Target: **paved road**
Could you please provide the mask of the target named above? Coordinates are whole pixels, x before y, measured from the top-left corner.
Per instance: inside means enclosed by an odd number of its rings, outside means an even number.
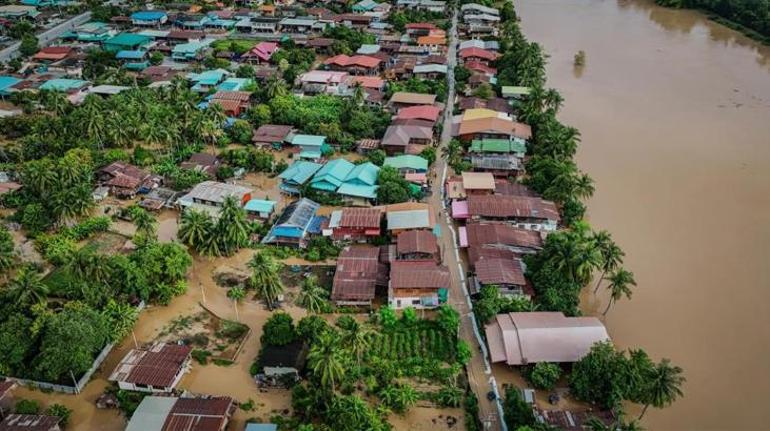
[[[48,45],[59,38],[63,34],[79,25],[83,24],[91,19],[91,12],[89,11],[73,17],[68,20],[61,23],[50,29],[36,35],[39,41],[39,45],[43,47]],[[17,42],[0,51],[0,62],[7,62],[18,55],[18,50],[20,46],[20,42]]]
[[[444,124],[434,171],[439,175],[434,184],[434,192],[428,201],[438,216],[441,229],[441,236],[439,240],[443,254],[443,261],[449,268],[452,286],[449,293],[449,303],[455,307],[462,316],[459,336],[468,343],[474,353],[466,368],[470,387],[479,399],[479,415],[485,430],[502,430],[496,402],[490,402],[487,398],[487,393],[493,388],[490,383],[491,373],[481,352],[483,348],[479,344],[465,283],[466,265],[459,256],[459,251],[456,244],[456,228],[448,216],[448,211],[443,201],[443,191],[448,168],[446,161],[442,156],[442,149],[446,147],[451,139],[451,128],[455,95],[454,67],[456,62],[458,40],[457,35],[457,11],[455,10],[452,20],[447,57],[448,70],[447,75],[448,89],[447,106],[445,110]]]

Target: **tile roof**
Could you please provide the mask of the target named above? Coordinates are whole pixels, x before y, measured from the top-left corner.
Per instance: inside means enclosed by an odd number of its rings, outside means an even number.
[[[377,58],[365,55],[359,55],[349,56],[344,54],[340,54],[324,61],[324,64],[329,65],[334,65],[342,67],[354,67],[375,68],[380,64],[381,60]]]
[[[51,46],[47,47],[44,47],[37,52],[32,58],[36,60],[54,60],[52,61],[60,60],[65,58],[74,50],[72,47],[62,46]]]
[[[554,203],[538,198],[519,196],[489,195],[469,195],[468,200],[469,212],[471,216],[491,217],[500,218],[529,218],[559,221],[559,213]]]
[[[241,102],[249,102],[251,95],[251,93],[246,91],[217,91],[212,97],[213,100],[233,100]]]
[[[357,84],[364,88],[368,88],[379,89],[383,88],[385,84],[385,80],[379,77],[373,76],[361,76],[357,75],[355,76],[351,76],[349,79],[351,86],[355,86]]]
[[[421,261],[417,262],[411,261],[395,261],[391,263],[390,280],[390,287],[394,289],[407,288],[449,288],[450,276],[448,269],[444,265],[439,265],[434,262]]]
[[[436,237],[432,232],[424,230],[412,230],[404,232],[397,237],[397,250],[398,254],[415,253],[438,253],[438,245]]]
[[[467,58],[479,58],[492,61],[497,60],[498,54],[492,51],[474,47],[469,48],[460,49],[459,54],[460,58],[464,59]]]
[[[431,127],[411,125],[391,125],[386,130],[381,142],[382,146],[393,146],[406,147],[412,139],[429,140],[433,138],[433,130]]]

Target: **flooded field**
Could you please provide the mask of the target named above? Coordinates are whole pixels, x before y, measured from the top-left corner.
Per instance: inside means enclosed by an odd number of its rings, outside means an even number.
[[[605,319],[612,337],[620,347],[643,347],[655,358],[668,357],[685,369],[685,397],[666,410],[651,409],[644,418],[647,430],[767,429],[770,411],[765,407],[770,396],[770,374],[764,368],[770,359],[770,315],[764,310],[770,299],[770,224],[770,68],[770,49],[709,21],[696,12],[660,8],[647,1],[557,0],[524,0],[516,4],[526,36],[542,44],[549,55],[548,80],[567,100],[560,117],[583,133],[578,162],[596,181],[596,196],[589,202],[590,220],[596,228],[609,229],[627,254],[626,265],[634,271],[639,285],[631,301],[621,300]],[[594,314],[606,304],[606,298],[584,297],[585,312]],[[586,67],[576,70],[572,58],[580,49],[586,52]]]

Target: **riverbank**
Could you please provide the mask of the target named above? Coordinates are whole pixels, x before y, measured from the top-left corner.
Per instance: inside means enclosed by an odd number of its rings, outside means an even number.
[[[677,9],[687,9],[699,12],[706,16],[709,20],[727,27],[741,33],[745,36],[765,45],[770,45],[770,35],[765,35],[758,31],[729,17],[719,14],[719,12],[702,7],[690,7],[683,5],[680,0],[656,0],[655,3],[660,6]]]
[[[561,120],[580,129],[583,137],[576,160],[595,180],[596,194],[588,201],[590,222],[595,228],[608,229],[626,252],[626,263],[634,272],[639,286],[631,301],[619,302],[604,321],[618,348],[643,347],[652,357],[669,357],[686,370],[685,396],[665,410],[649,409],[643,422],[647,429],[762,429],[770,418],[761,403],[770,396],[770,381],[761,370],[770,358],[770,346],[754,341],[768,338],[769,319],[761,308],[770,298],[766,287],[770,272],[765,262],[770,229],[763,220],[770,211],[766,197],[770,191],[770,152],[766,119],[770,117],[770,49],[709,20],[695,11],[664,8],[647,1],[604,2],[597,0],[524,0],[516,5],[524,32],[530,40],[541,44],[549,56],[548,81],[568,100],[560,114]],[[586,292],[581,305],[585,315],[595,314],[607,298]],[[586,65],[579,73],[573,66],[573,55],[581,49],[587,53]],[[726,220],[742,220],[734,226]]]

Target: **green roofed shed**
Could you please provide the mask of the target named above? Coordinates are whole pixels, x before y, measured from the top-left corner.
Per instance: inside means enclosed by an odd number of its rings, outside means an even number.
[[[529,87],[517,86],[503,86],[501,89],[501,93],[503,98],[521,98],[525,96],[529,95],[530,91],[531,91]]]
[[[518,139],[511,140],[505,139],[478,139],[471,142],[470,152],[475,153],[512,153],[523,156],[526,152],[526,145],[525,141]]]
[[[420,156],[412,155],[398,155],[400,156],[386,157],[384,162],[384,166],[390,166],[402,171],[419,172],[417,173],[427,172],[428,168],[428,161]]]

